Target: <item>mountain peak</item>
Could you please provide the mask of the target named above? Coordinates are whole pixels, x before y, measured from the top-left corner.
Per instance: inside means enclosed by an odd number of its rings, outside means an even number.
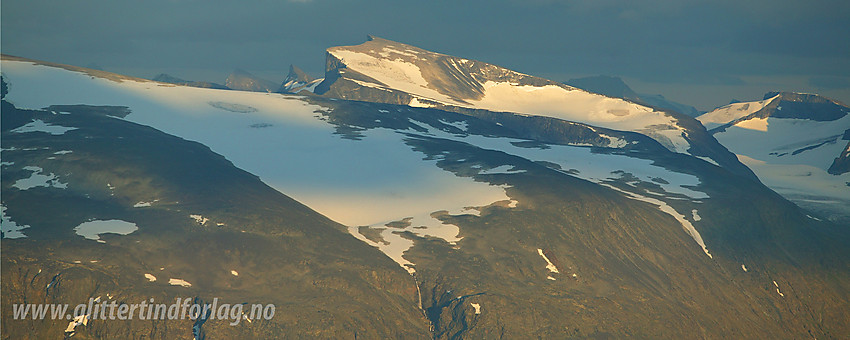
[[[186,82],[186,80],[176,77],[170,75],[165,73],[160,73],[151,79],[151,80],[160,82],[169,83],[181,83]]]
[[[284,81],[284,83],[291,81],[302,82],[306,83],[311,81],[315,79],[309,75],[301,69],[294,65],[290,65],[289,72],[287,76]]]
[[[578,78],[574,78],[567,81],[566,84],[591,92],[600,94],[611,97],[625,99],[637,103],[662,109],[671,110],[693,117],[699,115],[699,111],[692,106],[679,103],[670,100],[659,94],[654,95],[637,93],[624,82],[620,77],[603,75]]]
[[[256,76],[244,70],[236,68],[227,78],[225,85],[229,88],[239,90],[261,92],[272,92],[277,89],[277,85],[273,82]]]
[[[713,133],[723,130],[740,122],[757,118],[762,119],[770,117],[775,118],[808,120],[813,121],[835,121],[847,116],[850,111],[850,107],[836,101],[817,94],[773,91],[766,93],[761,101],[734,102],[716,109],[697,118]]]
[[[578,78],[574,78],[567,81],[566,84],[580,88],[584,90],[609,96],[626,99],[634,101],[639,101],[640,99],[637,93],[630,88],[620,77],[612,76],[600,75]]]
[[[846,105],[818,94],[793,92],[768,92],[764,98],[771,98],[776,97],[775,106],[768,107],[768,111],[763,115],[778,118],[784,118],[807,119],[817,121],[833,121],[842,118],[847,115],[850,110]]]
[[[367,40],[363,43],[358,45],[342,46],[338,46],[327,49],[327,52],[333,55],[349,51],[367,54],[380,58],[387,58],[391,57],[396,58],[407,59],[417,55],[446,56],[442,54],[429,51],[410,45],[382,38],[372,35],[368,35]]]
[[[305,89],[312,92],[316,85],[318,85],[323,79],[317,79],[311,76],[296,66],[290,64],[289,72],[277,92],[284,93],[297,93]]]
[[[675,110],[658,110],[640,102],[625,100],[590,92],[558,82],[526,74],[488,63],[429,51],[416,47],[371,36],[371,40],[355,46],[340,46],[327,49],[326,71],[324,81],[315,88],[315,95],[340,99],[377,102],[422,107],[430,107],[465,112],[470,109],[476,109],[544,117],[604,128],[641,133],[657,142],[656,144],[672,152],[688,153],[700,134],[706,134],[698,122]],[[715,153],[722,164],[729,164],[749,176],[749,171],[713,140],[707,139],[711,145],[704,150],[720,150]],[[611,79],[627,89],[619,78]]]

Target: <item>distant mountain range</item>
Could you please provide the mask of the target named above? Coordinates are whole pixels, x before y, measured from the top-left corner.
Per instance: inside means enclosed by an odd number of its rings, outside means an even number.
[[[564,83],[584,90],[612,97],[626,99],[633,102],[662,109],[672,110],[693,117],[698,116],[705,112],[701,112],[694,107],[669,100],[659,94],[639,94],[634,91],[619,77],[605,76],[600,75],[580,78],[573,78]]]
[[[832,155],[835,165],[811,165],[844,176],[837,125],[844,124],[846,106],[822,98],[783,93],[743,108],[743,103],[695,119],[683,113],[597,93],[479,61],[446,55],[371,36],[365,44],[329,48],[324,78],[312,79],[294,66],[280,86],[240,72],[225,85],[250,91],[219,90],[171,85],[94,70],[8,56],[2,59],[2,306],[29,301],[78,304],[92,298],[131,303],[153,298],[162,302],[180,297],[232,303],[274,303],[278,308],[274,319],[245,321],[234,327],[219,319],[126,322],[97,320],[77,325],[67,320],[13,320],[9,307],[1,309],[3,334],[12,338],[72,336],[84,338],[476,338],[839,338],[850,331],[850,230],[841,221],[792,203],[748,157],[776,165],[735,142],[739,127],[768,126],[749,138],[754,149],[776,159],[806,164],[809,155]],[[796,124],[807,138],[778,145],[772,129]],[[87,230],[91,223],[118,223],[135,228]],[[789,108],[817,109],[803,119]],[[823,176],[813,171],[795,184]],[[769,154],[788,144],[787,155]]]
[[[235,69],[226,79],[225,85],[229,88],[236,90],[260,92],[274,92],[278,90],[279,86],[273,82],[256,76],[246,71],[239,69]]]
[[[152,78],[152,80],[165,83],[202,88],[223,89],[229,89],[228,87],[220,84],[210,82],[196,81],[190,81],[179,78],[163,73],[162,73]]]
[[[155,81],[172,84],[186,86],[201,88],[224,89],[258,92],[276,92],[281,88],[271,81],[258,77],[244,70],[236,69],[225,79],[225,85],[211,82],[186,80],[163,73],[160,74],[150,79]]]

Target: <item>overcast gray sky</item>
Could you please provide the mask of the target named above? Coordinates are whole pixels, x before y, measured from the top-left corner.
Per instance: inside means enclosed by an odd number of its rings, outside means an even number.
[[[371,1],[320,0],[283,1],[259,0],[2,0],[2,53],[81,66],[97,65],[108,71],[149,78],[162,72],[186,79],[221,82],[235,68],[241,68],[275,81],[283,80],[291,63],[318,77],[324,70],[324,49],[332,46],[360,44],[370,34],[439,52],[488,62],[562,82],[573,77],[602,74],[622,76],[637,92],[658,93],[704,110],[736,100],[760,99],[768,90],[818,92],[850,104],[850,1],[724,0],[652,0],[630,1],[599,0]]]

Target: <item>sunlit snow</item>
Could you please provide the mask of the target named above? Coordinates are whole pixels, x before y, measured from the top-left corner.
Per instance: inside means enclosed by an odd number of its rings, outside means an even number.
[[[692,212],[692,218],[695,222],[697,221],[701,221],[701,217],[698,213],[698,211],[697,209],[693,209]]]
[[[457,176],[436,166],[436,161],[404,144],[406,139],[420,135],[460,141],[489,150],[497,150],[536,161],[549,161],[565,170],[575,169],[572,175],[598,183],[620,180],[626,172],[647,183],[659,176],[670,184],[651,182],[663,189],[662,195],[680,195],[694,199],[708,198],[695,188],[701,183],[696,176],[670,171],[645,160],[619,155],[593,153],[590,148],[554,145],[547,149],[519,147],[511,143],[524,140],[447,133],[424,123],[415,122],[429,131],[424,134],[415,130],[397,131],[380,128],[361,131],[361,140],[341,139],[334,127],[320,118],[329,109],[303,101],[302,97],[278,94],[179,87],[160,87],[148,82],[125,81],[119,82],[25,62],[3,61],[4,77],[15,80],[15,90],[8,95],[20,108],[40,108],[63,103],[128,106],[132,113],[124,119],[204,144],[239,167],[260,177],[264,182],[334,220],[347,225],[352,235],[379,248],[410,272],[414,266],[402,256],[414,243],[398,233],[407,230],[419,236],[440,238],[451,244],[459,240],[459,228],[433,217],[432,213],[446,211],[452,215],[472,212],[467,207],[481,207],[506,200],[512,208],[518,203],[506,195],[505,188]],[[520,89],[526,93],[567,92],[581,100],[571,103],[571,110],[623,130],[643,128],[629,122],[655,119],[663,125],[671,123],[669,117],[638,105],[615,100],[610,103],[585,92],[560,89]],[[378,226],[412,217],[410,227],[402,229],[386,227],[379,233],[385,242],[372,242],[359,233],[358,226]],[[681,215],[660,200],[640,196],[683,223],[683,228],[707,251],[699,235]],[[681,152],[677,139],[682,131],[671,125],[665,134],[673,147]],[[422,87],[412,67],[407,67],[411,79],[395,79]],[[510,171],[513,166],[503,165],[494,169],[481,171],[482,176],[493,170]],[[251,129],[257,121],[269,122],[269,128]],[[464,131],[467,123],[442,121]],[[608,136],[614,148],[626,141]],[[199,223],[206,222],[203,216],[191,217]],[[228,103],[214,107],[209,103]]]
[[[380,82],[387,87],[418,95],[425,98],[443,102],[458,103],[451,98],[429,87],[428,81],[423,76],[419,67],[413,63],[407,62],[399,58],[391,59],[343,49],[332,49],[327,52],[343,61],[347,68],[368,75],[372,78]]]
[[[182,279],[172,278],[170,278],[168,282],[169,284],[175,286],[190,287],[193,285],[192,284]]]
[[[509,200],[504,188],[456,176],[437,167],[435,161],[405,144],[406,134],[387,129],[364,130],[361,140],[344,139],[337,135],[334,126],[321,119],[326,108],[308,103],[302,97],[278,94],[179,87],[161,87],[149,82],[124,81],[116,82],[79,73],[30,63],[3,60],[4,77],[15,80],[15,91],[9,93],[9,98],[22,108],[40,108],[59,103],[84,103],[90,105],[109,105],[128,106],[131,112],[125,119],[194,141],[203,143],[241,168],[258,176],[266,183],[334,220],[350,226],[368,226],[417,216],[416,224],[436,228],[432,231],[416,229],[422,234],[443,238],[450,242],[457,239],[457,227],[444,224],[430,216],[433,212],[483,206],[499,201]],[[225,102],[230,104],[249,106],[257,111],[238,114],[211,106],[209,102]],[[384,238],[404,249],[409,240],[394,234]],[[249,128],[259,119],[274,125],[263,129]]]
[[[416,107],[429,107],[423,99],[455,106],[547,116],[619,130],[630,131],[646,134],[674,152],[686,153],[690,146],[676,120],[663,112],[622,100],[556,85],[530,86],[507,82],[485,81],[483,85],[484,96],[480,98],[456,98],[440,92],[431,84],[417,64],[421,60],[428,60],[420,57],[410,58],[409,52],[425,53],[432,58],[440,58],[441,54],[404,47],[404,54],[392,47],[382,47],[382,52],[365,53],[346,47],[330,48],[329,53],[342,61],[348,69],[367,75],[382,84],[366,84],[354,79],[349,79],[363,86],[381,89],[395,89],[415,96],[408,105]],[[446,62],[454,64],[459,59],[447,57]],[[503,70],[510,74],[523,75],[509,70]]]
[[[708,130],[748,116],[760,110],[778,98],[779,94],[775,96],[761,101],[733,103],[716,109],[708,113],[702,115],[697,118]]]
[[[75,331],[75,330],[77,326],[81,325],[86,326],[90,318],[90,314],[82,314],[84,315],[79,315],[73,318],[69,323],[64,332],[66,333],[71,333],[71,337]],[[68,336],[67,334],[65,335]]]
[[[557,267],[547,258],[542,249],[538,248],[537,250],[539,255],[545,260],[547,264],[546,267],[550,272],[555,273],[559,273]]]
[[[774,280],[773,283],[776,288],[776,291],[780,296],[784,297],[784,295],[780,290],[778,283]]]
[[[202,216],[203,215],[192,214],[188,216],[197,222],[197,223],[201,225],[205,225],[209,220],[209,219]]]

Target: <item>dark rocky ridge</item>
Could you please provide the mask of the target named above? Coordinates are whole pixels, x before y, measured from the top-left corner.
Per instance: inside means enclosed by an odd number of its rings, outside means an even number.
[[[169,83],[179,85],[196,87],[201,88],[224,89],[230,89],[223,85],[211,82],[199,81],[194,81],[186,80],[179,78],[163,73],[161,73],[150,80],[166,83]]]
[[[843,136],[842,140],[847,140],[848,142],[843,152],[836,158],[828,169],[828,173],[835,175],[840,175],[845,173],[850,172],[850,129],[848,129]],[[850,183],[847,184],[850,186]]]
[[[571,79],[565,82],[566,84],[580,88],[584,90],[609,96],[628,100],[637,103],[661,109],[671,110],[685,114],[692,117],[698,116],[702,113],[692,106],[687,105],[671,101],[659,94],[654,95],[646,94],[638,94],[632,89],[619,77],[605,76],[590,76],[592,77],[577,78]]]
[[[767,107],[756,113],[758,118],[764,118],[768,117],[806,119],[817,121],[833,121],[844,117],[850,112],[850,108],[843,104],[834,100],[815,94],[809,94],[790,92],[770,92],[765,95],[765,100],[778,95],[780,96],[775,106]]]
[[[273,82],[259,77],[240,69],[235,69],[227,78],[225,84],[228,88],[236,90],[259,92],[274,92],[278,90],[279,86]]]

